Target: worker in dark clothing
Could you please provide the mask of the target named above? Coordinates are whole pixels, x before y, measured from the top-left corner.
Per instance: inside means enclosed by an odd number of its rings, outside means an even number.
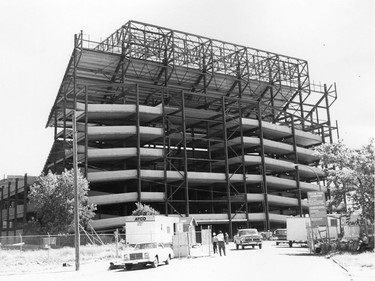
[[[358,245],[357,250],[361,252],[368,249],[369,247],[369,241],[367,236],[366,233],[363,233],[359,240],[359,241]]]
[[[214,231],[212,240],[213,246],[213,251],[215,255],[218,251],[218,239],[215,232]]]

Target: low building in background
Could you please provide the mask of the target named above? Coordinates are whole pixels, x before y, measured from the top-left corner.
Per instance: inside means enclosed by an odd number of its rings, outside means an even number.
[[[23,176],[8,176],[2,180],[0,180],[0,236],[18,236],[19,234],[23,234],[23,227],[31,217],[34,211],[32,207],[28,202],[27,195],[30,187],[35,181],[37,177],[25,175]]]

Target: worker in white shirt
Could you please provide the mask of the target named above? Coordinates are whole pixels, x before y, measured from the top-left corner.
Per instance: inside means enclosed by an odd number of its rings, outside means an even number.
[[[222,250],[225,257],[226,256],[225,245],[224,235],[223,234],[221,230],[220,230],[218,235],[217,236],[218,241],[219,251],[220,256],[222,256]]]

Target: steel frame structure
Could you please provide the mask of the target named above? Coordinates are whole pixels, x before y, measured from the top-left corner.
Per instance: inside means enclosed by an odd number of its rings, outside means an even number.
[[[302,201],[307,195],[301,191],[300,182],[318,181],[315,177],[305,177],[300,174],[298,166],[294,169],[280,172],[268,168],[267,158],[284,159],[295,164],[317,165],[317,161],[307,162],[299,159],[299,147],[309,148],[324,142],[332,142],[337,126],[332,125],[329,109],[337,97],[335,85],[318,87],[310,83],[307,61],[295,58],[130,20],[105,40],[97,43],[85,39],[82,32],[74,39],[74,49],[46,126],[55,126],[55,140],[44,169],[59,172],[72,166],[72,114],[77,110],[79,156],[80,167],[89,179],[91,171],[119,171],[136,169],[136,179],[91,184],[92,194],[137,192],[135,200],[100,206],[97,219],[105,218],[106,212],[120,216],[129,214],[134,202],[148,202],[166,215],[198,216],[202,213],[215,214],[226,213],[227,219],[204,223],[223,224],[233,236],[233,227],[252,226],[268,230],[278,225],[270,220],[271,213],[303,215]],[[89,109],[92,104],[135,105],[135,113],[121,120],[93,119]],[[97,126],[135,126],[135,135],[119,140],[102,140],[90,138],[89,131],[93,124]],[[91,148],[134,147],[136,152],[133,158],[110,161],[91,161],[89,154]],[[282,178],[291,178],[296,181],[296,187],[279,192],[266,182],[269,175]],[[225,175],[224,184],[195,182],[190,178],[193,172]],[[269,196],[283,193],[286,197],[297,198],[298,204],[291,209],[269,204]],[[270,138],[274,141],[292,144],[293,152],[285,154],[278,154],[266,151],[265,144]],[[291,135],[281,137],[265,136],[264,122],[291,129]],[[297,142],[296,130],[312,133],[321,137],[319,142],[303,145]],[[162,151],[162,157],[148,161],[141,155],[144,148],[152,148]],[[162,134],[152,139],[143,139],[144,127],[161,129]],[[163,174],[160,180],[146,180],[143,170],[151,168]],[[145,107],[160,108],[161,114],[148,120],[141,112]],[[163,199],[143,200],[144,191],[161,193]],[[260,165],[249,165],[245,156],[257,154],[261,159]],[[251,135],[259,139],[258,145],[249,148],[244,139]],[[242,123],[246,119],[258,120],[256,128],[248,128]],[[260,175],[262,179],[259,183],[248,183],[248,175]],[[249,216],[256,213],[264,213],[264,218],[253,221]],[[178,180],[170,181],[172,171],[179,175]],[[254,203],[255,194],[262,194],[262,199]],[[234,139],[239,139],[239,144],[232,145]],[[233,164],[233,159],[242,159]]]

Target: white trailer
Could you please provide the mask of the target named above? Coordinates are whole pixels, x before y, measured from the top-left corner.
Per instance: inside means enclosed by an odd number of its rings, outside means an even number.
[[[333,215],[328,215],[327,220],[329,227],[315,227],[311,229],[311,222],[309,217],[288,217],[286,221],[287,225],[287,240],[289,244],[289,247],[292,247],[296,243],[303,244],[307,244],[308,240],[312,238],[316,239],[320,239],[328,237],[331,239],[336,239],[340,232],[340,217]]]
[[[290,248],[295,243],[303,244],[307,244],[308,238],[308,229],[310,229],[310,218],[302,217],[288,217],[286,221],[287,227],[287,238]]]
[[[167,244],[172,244],[172,239],[174,232],[175,223],[179,222],[179,218],[175,217],[170,217],[159,215],[153,216],[128,216],[125,218],[125,222],[126,244],[133,244],[147,242],[161,242]]]

